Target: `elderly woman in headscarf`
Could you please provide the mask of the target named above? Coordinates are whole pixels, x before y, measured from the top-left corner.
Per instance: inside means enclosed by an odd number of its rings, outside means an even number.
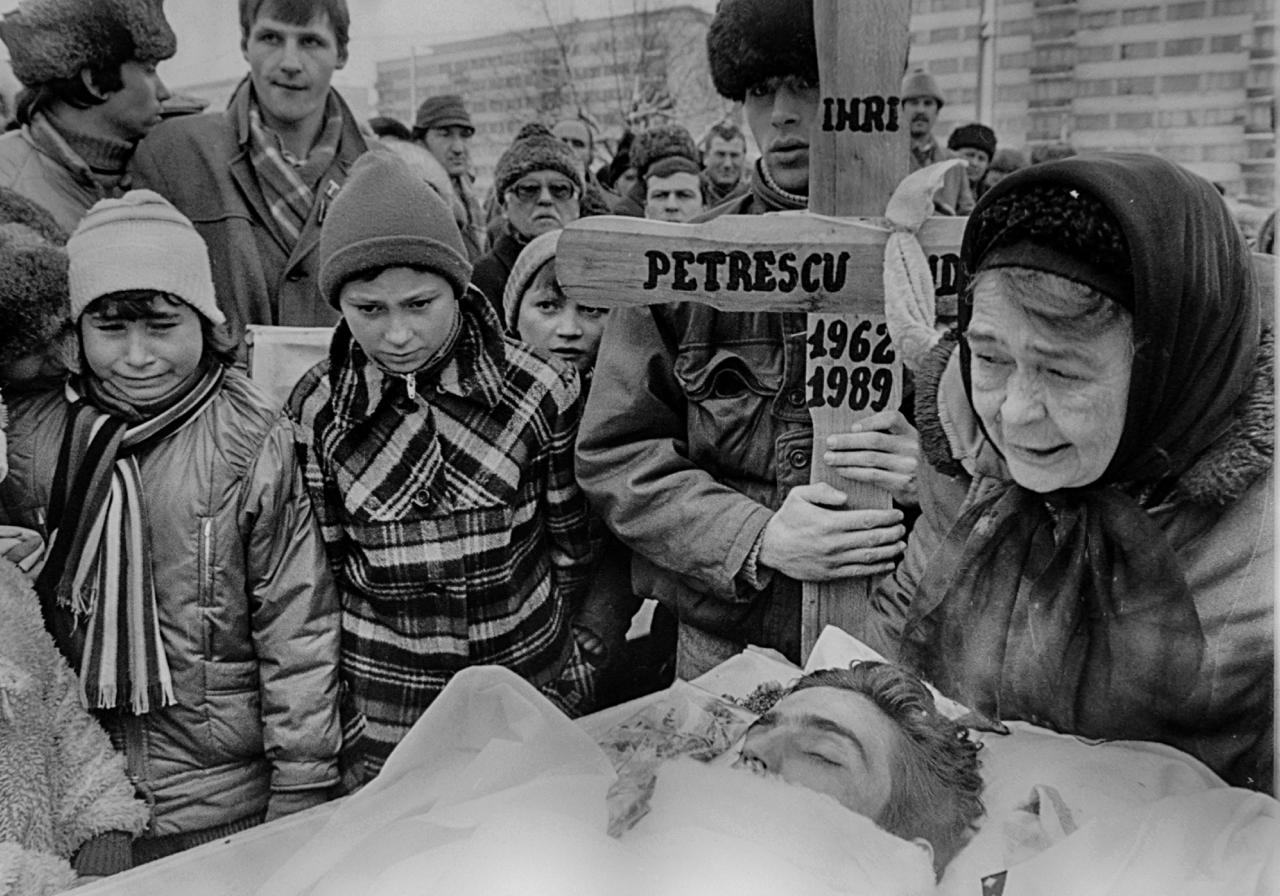
[[[1073,158],[1020,170],[986,193],[967,223],[961,253],[968,279],[956,335],[945,337],[922,363],[916,412],[924,452],[920,490],[922,511],[900,568],[874,594],[863,638],[888,655],[913,665],[945,693],[996,719],[1019,719],[1089,738],[1154,740],[1174,745],[1201,759],[1232,784],[1270,790],[1273,759],[1273,343],[1253,281],[1250,254],[1226,206],[1211,184],[1155,156],[1108,154]]]

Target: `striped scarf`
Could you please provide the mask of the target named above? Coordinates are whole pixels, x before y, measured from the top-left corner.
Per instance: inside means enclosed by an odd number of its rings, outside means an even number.
[[[181,399],[156,415],[133,424],[98,409],[69,382],[65,390],[70,409],[58,459],[48,515],[51,543],[47,562],[35,585],[48,622],[57,614],[71,613],[78,629],[86,621],[79,670],[82,699],[89,708],[129,707],[138,715],[175,702],[172,681],[161,638],[151,566],[150,532],[137,453],[166,439],[196,419],[220,390],[225,368],[214,363]],[[65,655],[74,653],[64,633],[51,625]]]
[[[343,125],[341,109],[332,92],[326,102],[324,123],[318,140],[305,160],[299,160],[285,151],[279,139],[264,123],[257,102],[251,101],[249,107],[250,144],[250,161],[257,175],[273,218],[291,244],[296,244],[309,217],[315,200],[315,186],[331,164],[336,155]]]

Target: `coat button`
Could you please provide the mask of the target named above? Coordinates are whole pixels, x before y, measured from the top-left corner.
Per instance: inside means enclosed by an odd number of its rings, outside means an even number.
[[[429,491],[426,488],[417,490],[412,499],[412,503],[420,507],[425,507],[431,503],[431,496]]]
[[[803,389],[799,388],[795,388],[788,391],[787,396],[787,401],[792,407],[799,408],[805,406],[805,393]]]
[[[289,271],[286,275],[286,280],[290,282],[297,282],[302,280],[306,277],[305,272],[296,268]]]
[[[801,469],[809,465],[810,457],[808,452],[802,449],[797,448],[791,450],[787,456],[788,461],[793,468],[797,469]]]

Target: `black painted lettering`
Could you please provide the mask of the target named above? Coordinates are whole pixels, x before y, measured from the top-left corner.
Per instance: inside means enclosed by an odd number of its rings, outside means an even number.
[[[711,292],[719,291],[721,287],[719,280],[719,268],[726,263],[727,256],[725,252],[717,250],[700,252],[696,257],[696,263],[705,266],[704,291]]]
[[[823,284],[825,292],[834,294],[840,292],[844,287],[847,277],[848,264],[850,259],[850,252],[842,252],[835,256],[829,253],[824,254],[823,263]]]
[[[687,251],[677,251],[672,253],[672,259],[674,263],[674,272],[672,286],[673,290],[686,291],[693,291],[697,289],[697,280],[690,276],[687,265],[695,261],[694,253]]]
[[[935,295],[940,297],[958,294],[958,287],[960,271],[960,257],[954,253],[949,253],[941,256],[933,255],[929,256],[929,265],[935,288]]]
[[[895,132],[899,130],[899,117],[900,97],[887,97],[888,117],[885,130],[891,132]]]
[[[866,132],[877,131],[884,131],[886,126],[884,118],[885,106],[885,98],[877,96],[866,97],[863,102],[864,110],[861,130]]]
[[[774,252],[766,250],[762,250],[754,252],[755,267],[754,290],[763,292],[776,290],[777,284],[771,267],[776,263],[776,257]]]
[[[752,291],[751,270],[751,257],[747,252],[740,250],[735,250],[730,252],[728,257],[727,290],[748,292]]]
[[[784,252],[778,259],[778,270],[782,277],[778,282],[778,289],[784,293],[791,293],[799,282],[799,272],[796,267],[796,257],[794,252]]]
[[[805,293],[815,293],[820,291],[821,283],[817,270],[822,263],[822,255],[815,253],[806,257],[801,265],[800,282]]]
[[[832,111],[835,101],[829,97],[823,98],[823,121],[822,128],[824,132],[831,132],[835,130],[833,123]]]
[[[648,264],[648,274],[643,289],[652,290],[656,288],[660,278],[671,271],[671,259],[664,253],[657,250],[648,250],[645,254]]]
[[[837,106],[836,129],[840,131],[853,131],[858,129],[858,114],[860,102],[859,98],[838,98]]]

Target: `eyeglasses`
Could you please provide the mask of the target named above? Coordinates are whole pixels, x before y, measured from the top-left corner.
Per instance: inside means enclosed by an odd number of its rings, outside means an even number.
[[[566,201],[577,195],[575,186],[566,182],[556,182],[548,184],[544,184],[533,182],[524,182],[515,185],[508,190],[521,201],[527,203],[536,202],[540,197],[544,189],[548,192],[553,201]]]

